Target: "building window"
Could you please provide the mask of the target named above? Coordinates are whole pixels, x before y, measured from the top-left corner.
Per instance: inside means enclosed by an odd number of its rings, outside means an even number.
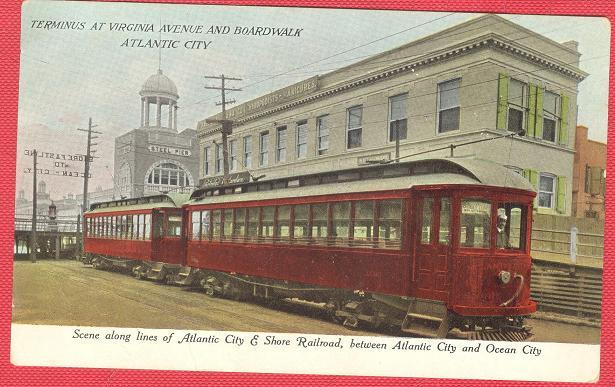
[[[223,150],[221,146],[217,144],[216,145],[216,150],[215,171],[216,173],[220,173],[222,172],[223,162]]]
[[[259,165],[262,166],[267,166],[268,164],[268,156],[269,136],[269,132],[262,132],[261,134],[260,132],[259,147],[260,154],[259,161]]]
[[[317,146],[318,154],[321,155],[326,154],[329,147],[329,115],[324,115],[317,118]]]
[[[554,203],[555,181],[556,179],[554,175],[546,174],[541,173],[539,180],[538,206],[544,208],[554,208]]]
[[[192,185],[188,172],[179,166],[171,162],[161,162],[156,164],[151,168],[146,180],[147,184],[151,186],[163,186],[161,187],[154,187],[154,191],[163,190],[172,190],[176,187],[180,187],[182,188],[186,187],[189,189]]]
[[[297,123],[296,144],[296,155],[297,159],[304,158],[307,154],[307,121],[302,121]]]
[[[508,124],[507,129],[512,132],[518,132],[525,130],[526,114],[528,107],[528,94],[527,92],[528,88],[526,83],[511,78],[509,86],[508,103]]]
[[[459,90],[461,79],[456,79],[438,84],[438,132],[443,133],[460,129],[459,128],[460,107],[459,102]]]
[[[212,147],[208,146],[204,148],[204,161],[203,172],[205,176],[209,175],[211,172],[210,157],[211,159],[211,148]]]
[[[243,151],[244,165],[246,169],[248,169],[252,168],[252,136],[247,136],[243,138]]]
[[[282,162],[286,160],[286,126],[282,126],[277,128],[276,147],[276,162]]]
[[[396,139],[403,140],[407,138],[407,112],[408,94],[406,93],[395,96],[389,98],[389,141],[394,142]]]
[[[237,169],[237,140],[232,140],[229,142],[230,154],[230,171],[236,171]]]
[[[347,149],[361,147],[362,139],[362,106],[355,106],[347,110],[347,128],[346,133],[347,145]]]
[[[542,139],[548,141],[555,142],[556,138],[557,127],[558,119],[558,109],[559,104],[558,102],[559,96],[551,92],[545,91],[544,95],[543,106],[543,134]]]

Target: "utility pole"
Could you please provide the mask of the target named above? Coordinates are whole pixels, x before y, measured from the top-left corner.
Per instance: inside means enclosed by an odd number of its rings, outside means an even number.
[[[33,152],[33,197],[32,202],[33,206],[32,219],[31,237],[30,246],[30,260],[33,264],[37,262],[36,252],[37,244],[36,228],[37,230],[37,152],[36,148]]]
[[[88,123],[88,128],[87,130],[79,128],[76,130],[87,132],[87,142],[84,172],[83,200],[82,207],[82,215],[83,217],[86,210],[87,212],[88,198],[88,186],[90,171],[90,164],[91,154],[96,152],[90,148],[98,144],[90,142],[94,139],[99,138],[96,136],[92,136],[92,133],[101,134],[103,133],[96,131],[91,130],[98,125],[92,125],[92,119],[90,116]],[[82,222],[81,240],[85,234],[85,218]],[[81,243],[81,248],[83,247],[83,243]]]
[[[225,85],[225,80],[234,80],[239,81],[243,80],[239,78],[227,77],[223,74],[219,76],[203,76],[207,79],[217,79],[221,80],[221,87],[205,86],[205,89],[210,89],[221,90],[221,102],[215,104],[218,106],[222,106],[222,119],[218,120],[206,120],[207,123],[221,123],[222,125],[221,131],[222,135],[223,159],[223,171],[224,175],[223,180],[225,186],[228,182],[229,174],[228,141],[228,135],[232,134],[232,130],[233,120],[226,120],[226,104],[231,104],[237,102],[234,100],[226,101],[226,91],[241,91],[241,88],[227,88]]]

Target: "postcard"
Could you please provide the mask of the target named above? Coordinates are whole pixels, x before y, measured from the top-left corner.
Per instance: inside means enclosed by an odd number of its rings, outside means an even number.
[[[599,380],[605,205],[610,24],[606,18],[465,13],[53,1],[30,1],[22,5],[11,342],[11,362],[17,366],[36,366],[578,382]]]

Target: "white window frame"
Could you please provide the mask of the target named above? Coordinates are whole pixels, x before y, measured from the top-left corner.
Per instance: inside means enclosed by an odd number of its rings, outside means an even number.
[[[269,141],[269,131],[264,131],[259,134],[259,166],[267,166],[269,163],[268,153]],[[267,140],[265,145],[263,148],[263,139]]]
[[[345,143],[346,150],[354,149],[363,147],[362,136],[363,111],[363,105],[357,105],[347,108],[346,120]],[[354,109],[360,109],[361,115],[360,125],[357,127],[350,128],[350,112]],[[361,130],[361,141],[360,145],[350,148],[348,138],[349,140],[349,133],[352,131],[356,131]]]
[[[283,126],[276,127],[276,162],[285,162],[287,154],[287,130],[288,130],[287,126],[283,125]],[[283,144],[280,143],[283,138]],[[283,136],[279,135],[283,132]]]
[[[538,208],[555,209],[555,203],[557,192],[557,176],[550,173],[539,173],[538,183],[537,204]],[[552,179],[553,183],[553,192],[543,191],[541,188],[541,180],[543,177]],[[550,193],[551,197],[550,204],[548,207],[540,205],[540,194],[544,192]]]
[[[436,105],[437,103],[436,128],[436,135],[443,135],[460,131],[461,115],[461,110],[459,90],[461,87],[461,77],[457,77],[449,79],[437,83],[437,98]],[[442,110],[440,105],[441,101],[441,86],[449,82],[459,81],[459,86],[457,89],[458,96],[457,97],[458,101],[457,105],[449,107],[443,110],[448,110],[452,109],[459,108],[459,124],[457,129],[441,132],[440,129],[440,114]]]
[[[326,115],[321,115],[317,117],[316,121],[317,133],[317,142],[316,146],[318,155],[323,155],[327,153],[329,149],[329,141],[330,133],[329,120],[330,118],[328,114],[324,114]],[[322,128],[326,128],[328,134],[324,135],[322,133]],[[322,147],[323,139],[326,138],[326,147]]]
[[[216,143],[213,143],[216,145],[215,152],[215,174],[219,174],[222,173],[223,169],[224,157],[222,146]]]
[[[560,100],[561,96],[559,94],[552,92],[546,89],[543,96],[542,133],[542,140],[551,143],[557,143],[560,123],[560,111],[559,113],[560,105]],[[554,121],[554,136],[553,141],[545,138],[545,119],[549,119]],[[551,94],[555,96],[555,112],[552,113],[547,111],[545,103],[545,98],[547,94]]]
[[[391,140],[391,124],[396,121],[406,120],[406,138],[400,138],[400,142],[401,141],[407,140],[408,136],[408,107],[409,93],[408,92],[397,94],[389,97],[388,104],[388,119],[387,132],[386,134],[388,143],[396,143],[395,139]],[[393,100],[400,98],[405,101],[404,107],[405,113],[403,118],[399,118],[395,120],[392,119],[392,111],[393,103],[392,105]]]
[[[296,127],[296,157],[298,159],[303,159],[307,157],[307,148],[308,140],[307,142],[308,130],[308,125],[307,120],[304,120],[297,122]],[[303,129],[304,133],[304,142],[300,142],[300,137],[301,139],[300,133]],[[304,147],[304,151],[301,155],[301,148],[302,144]]]
[[[210,175],[211,169],[210,161],[211,151],[211,146],[207,145],[209,146],[204,147],[204,157],[203,172],[204,176],[206,176]]]
[[[248,136],[243,137],[243,152],[244,166],[247,170],[248,169],[252,168],[252,135],[248,135]]]
[[[527,116],[529,109],[529,85],[528,83],[514,78],[510,78],[508,89],[508,94],[507,98],[508,104],[506,115],[506,125],[507,131],[512,132],[512,131],[509,127],[509,121],[510,109],[522,111],[522,121],[521,130],[527,131]],[[522,104],[521,106],[511,102],[512,100],[510,93],[511,89],[512,82],[517,82],[522,84]]]
[[[237,155],[237,141],[238,140],[234,139],[229,141],[230,167],[230,171],[233,172],[237,171],[238,164]]]

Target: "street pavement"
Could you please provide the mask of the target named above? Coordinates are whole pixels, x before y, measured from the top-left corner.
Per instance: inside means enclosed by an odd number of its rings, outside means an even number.
[[[97,270],[72,260],[47,260],[34,263],[18,260],[14,264],[14,277],[13,322],[25,324],[131,327],[161,329],[165,328],[206,330],[293,333],[369,336],[388,334],[382,331],[378,332],[357,330],[351,331],[328,320],[322,311],[305,305],[294,305],[283,303],[274,307],[253,302],[241,302],[227,299],[207,297],[203,292],[146,281],[140,281],[122,273]],[[527,324],[534,327],[535,341],[598,344],[600,339],[600,328],[538,319],[529,319]]]

